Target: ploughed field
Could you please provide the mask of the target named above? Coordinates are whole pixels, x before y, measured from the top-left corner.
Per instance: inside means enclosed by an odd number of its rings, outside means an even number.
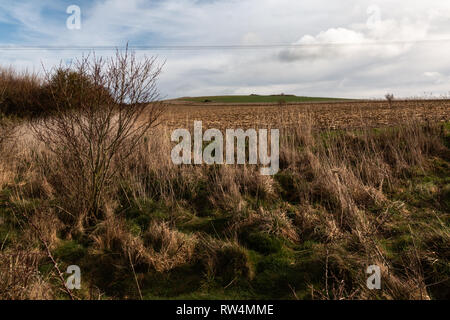
[[[331,102],[276,103],[212,103],[173,100],[168,102],[164,123],[171,128],[191,127],[195,120],[202,121],[204,127],[215,128],[243,128],[263,126],[280,127],[294,126],[308,118],[316,127],[324,129],[343,129],[350,128],[394,126],[407,122],[411,119],[434,122],[444,122],[450,120],[450,100],[403,100],[390,103],[386,101],[353,101]]]

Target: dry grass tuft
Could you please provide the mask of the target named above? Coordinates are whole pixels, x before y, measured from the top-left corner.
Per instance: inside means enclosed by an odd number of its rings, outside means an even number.
[[[48,283],[49,279],[45,278],[38,270],[39,265],[45,256],[42,252],[35,249],[15,247],[4,251],[0,251],[0,299],[15,300],[42,300],[53,299],[55,296],[54,288]]]
[[[160,272],[168,271],[174,268],[188,263],[193,260],[195,250],[198,240],[197,236],[182,233],[169,227],[167,223],[163,223],[153,222],[150,226],[147,232],[143,236],[144,246],[149,249],[147,256],[148,261],[152,264],[155,269]]]

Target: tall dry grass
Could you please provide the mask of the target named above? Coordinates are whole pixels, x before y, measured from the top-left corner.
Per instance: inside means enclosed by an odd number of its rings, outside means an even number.
[[[413,256],[402,272],[393,272],[393,267],[378,240],[382,238],[390,218],[389,208],[402,206],[389,200],[386,194],[414,170],[426,170],[428,156],[447,151],[440,141],[440,128],[412,122],[401,127],[379,131],[343,132],[315,132],[313,123],[302,122],[295,131],[286,131],[281,146],[281,171],[278,177],[261,177],[256,167],[222,166],[174,166],[169,159],[171,146],[167,130],[163,128],[154,129],[149,138],[140,143],[121,168],[116,191],[103,205],[106,216],[97,222],[95,230],[87,233],[97,250],[108,250],[119,253],[134,266],[143,265],[163,273],[202,257],[211,275],[224,268],[221,256],[243,255],[239,263],[242,274],[251,279],[252,270],[247,264],[244,253],[239,253],[239,235],[250,229],[279,237],[293,243],[299,243],[310,238],[318,239],[327,246],[327,260],[335,278],[329,277],[329,293],[317,292],[315,297],[330,298],[370,298],[374,294],[365,288],[364,274],[355,279],[351,271],[357,266],[376,264],[382,267],[385,298],[418,299],[429,298],[418,258]],[[56,234],[71,238],[77,235],[66,216],[70,215],[60,188],[67,176],[65,167],[58,165],[58,158],[47,147],[30,135],[2,145],[5,156],[1,160],[5,172],[2,177],[2,188],[12,188],[15,192],[6,200],[19,208],[33,205],[26,201],[22,203],[20,199],[37,198],[52,206],[52,219],[41,220],[43,230],[54,238]],[[228,229],[228,239],[212,241],[206,247],[198,233],[188,235],[175,229],[176,220],[183,219],[175,208],[192,207],[198,204],[233,214]],[[118,195],[122,191],[128,195],[130,203],[146,198],[162,201],[174,209],[168,222],[152,222],[143,234],[133,234],[122,217],[116,215],[119,202]],[[264,201],[277,201],[281,198],[296,204],[295,216],[287,214],[290,208],[264,209]],[[340,250],[344,242],[357,249],[357,253],[347,257]],[[387,208],[385,212],[375,216],[369,209],[374,206]],[[257,199],[256,203],[248,203],[250,198]]]
[[[88,248],[88,254],[96,258],[111,253],[119,269],[133,275],[141,298],[141,278],[150,270],[163,274],[184,266],[200,263],[207,279],[220,279],[221,286],[226,289],[243,279],[251,282],[255,277],[255,271],[243,240],[250,231],[276,238],[292,247],[299,246],[308,241],[318,242],[315,253],[324,264],[324,286],[312,289],[312,298],[336,299],[371,298],[402,299],[430,299],[428,280],[422,264],[433,259],[448,259],[438,254],[449,240],[448,226],[443,223],[441,229],[431,225],[426,239],[421,239],[411,230],[414,247],[405,254],[403,263],[395,265],[381,241],[392,236],[395,213],[405,220],[409,219],[404,202],[391,200],[390,195],[406,180],[428,170],[433,156],[448,159],[448,148],[443,145],[443,130],[439,124],[411,120],[393,128],[353,130],[349,131],[319,130],[308,113],[294,120],[281,112],[277,123],[271,126],[281,129],[280,154],[280,173],[276,176],[261,176],[257,166],[226,165],[222,166],[174,166],[170,158],[170,130],[163,126],[151,129],[151,121],[142,125],[141,116],[151,110],[140,105],[142,98],[135,98],[135,111],[121,110],[130,117],[124,122],[117,104],[111,109],[104,108],[103,93],[95,90],[86,97],[85,105],[68,113],[55,114],[38,127],[36,122],[6,123],[0,130],[0,193],[1,205],[0,226],[16,226],[20,231],[16,240],[0,239],[0,297],[8,299],[47,298],[57,297],[58,279],[49,279],[38,272],[37,267],[64,241],[80,242]],[[134,205],[140,213],[145,211],[142,199],[164,204],[169,214],[162,219],[151,216],[142,229],[131,225],[124,212]],[[211,235],[201,230],[187,231],[177,226],[185,223],[226,214],[227,223]],[[383,293],[378,295],[365,286],[365,267],[373,264],[380,265],[383,276]],[[28,258],[17,244],[21,242],[35,248],[37,258]],[[90,76],[101,81],[102,77],[94,63]],[[88,100],[97,96],[99,109],[92,110]],[[112,64],[110,77],[120,74],[120,65]],[[116,143],[112,133],[119,133],[120,143]],[[95,217],[86,225],[85,217]],[[255,119],[256,129],[263,122]],[[429,245],[425,249],[415,242]],[[129,132],[138,134],[127,139]]]

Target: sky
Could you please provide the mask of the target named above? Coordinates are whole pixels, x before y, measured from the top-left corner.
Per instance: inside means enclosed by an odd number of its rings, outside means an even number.
[[[400,97],[448,96],[450,91],[450,1],[446,0],[254,0],[106,0],[98,1],[0,0],[0,66],[38,72],[60,63],[67,63],[94,48],[96,55],[111,55],[113,47],[135,46],[137,56],[157,56],[160,61],[165,63],[159,86],[162,96],[169,98],[188,96],[239,94],[294,94],[304,96],[318,96],[356,98],[381,98],[388,92]],[[80,9],[79,20],[75,11],[67,10],[75,5]],[[80,28],[74,28],[76,22],[80,22]]]

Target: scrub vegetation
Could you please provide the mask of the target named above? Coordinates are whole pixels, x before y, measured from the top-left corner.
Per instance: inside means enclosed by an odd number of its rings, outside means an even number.
[[[7,70],[0,73],[0,283],[0,299],[450,299],[450,127],[446,113],[434,119],[415,116],[385,125],[324,128],[314,111],[303,109],[294,117],[282,117],[282,110],[265,120],[281,117],[271,125],[280,129],[280,170],[275,176],[260,176],[258,166],[242,165],[198,166],[175,166],[170,160],[170,129],[176,125],[167,117],[178,105],[165,106],[159,99],[156,83],[161,67],[154,58],[138,61],[131,52],[119,52],[110,61],[88,56],[72,66],[55,68],[42,77]],[[69,290],[64,287],[65,271],[70,264],[81,268],[81,290]],[[368,290],[366,268],[378,264],[382,274],[382,290]],[[404,108],[421,104],[416,101],[394,102]],[[430,103],[438,108],[448,102],[443,100]],[[365,112],[360,112],[360,123],[364,123]],[[261,126],[261,121],[255,119],[254,128]],[[270,108],[285,108],[277,102]],[[370,113],[369,102],[365,102],[365,109]],[[222,126],[236,127],[231,121]],[[393,106],[385,112],[396,113]],[[214,117],[212,108],[208,117]]]

